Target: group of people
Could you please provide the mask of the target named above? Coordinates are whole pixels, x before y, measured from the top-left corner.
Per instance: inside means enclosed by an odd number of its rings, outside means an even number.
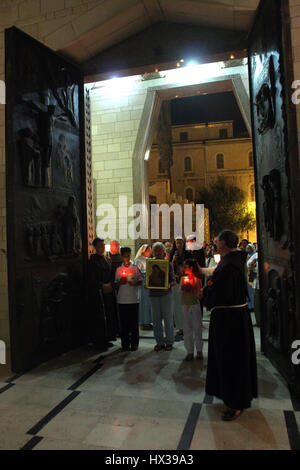
[[[229,421],[238,417],[244,409],[250,407],[252,398],[257,396],[256,359],[253,329],[248,304],[248,287],[245,273],[246,251],[238,248],[238,236],[229,230],[224,230],[216,239],[214,243],[197,246],[195,237],[191,236],[186,239],[177,238],[174,243],[165,244],[158,242],[153,245],[143,245],[138,252],[133,263],[131,259],[131,248],[121,247],[118,241],[111,242],[109,254],[105,255],[105,241],[97,237],[93,243],[96,252],[89,261],[90,338],[95,345],[102,348],[107,346],[120,335],[123,351],[136,351],[139,345],[139,324],[153,329],[155,341],[154,351],[172,351],[174,340],[174,326],[182,330],[186,354],[185,361],[192,361],[196,351],[196,359],[203,360],[202,315],[204,305],[211,311],[206,386],[206,392],[222,399],[227,406],[222,418]],[[149,258],[169,261],[168,287],[164,289],[154,287],[149,289],[146,284],[146,265]],[[215,258],[217,252],[222,260],[218,263]]]

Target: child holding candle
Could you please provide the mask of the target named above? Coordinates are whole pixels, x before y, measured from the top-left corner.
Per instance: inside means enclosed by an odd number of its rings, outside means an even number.
[[[184,337],[184,344],[187,351],[186,361],[191,361],[194,357],[194,348],[196,345],[197,359],[203,359],[203,355],[202,351],[203,347],[202,330],[202,318],[199,300],[202,296],[202,290],[201,275],[196,260],[192,259],[187,259],[184,263],[183,268],[184,272],[184,276],[181,278],[180,287],[182,291],[182,321]]]
[[[139,312],[139,301],[138,288],[142,283],[142,275],[138,268],[131,262],[131,248],[125,247],[121,249],[121,253],[123,264],[116,270],[115,279],[118,289],[117,301],[119,308],[120,330],[122,349],[125,351],[134,351],[138,349],[139,339],[139,330],[138,326]]]

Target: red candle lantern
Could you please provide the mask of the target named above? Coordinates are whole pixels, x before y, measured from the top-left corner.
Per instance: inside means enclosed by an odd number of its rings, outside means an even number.
[[[184,276],[186,277],[183,277],[183,283],[186,285],[190,283],[189,277],[188,276]]]

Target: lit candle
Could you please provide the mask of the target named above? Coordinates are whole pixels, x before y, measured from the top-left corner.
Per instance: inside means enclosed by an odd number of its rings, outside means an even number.
[[[126,278],[127,276],[127,274],[125,270],[124,269],[121,275],[122,278]]]
[[[190,282],[189,278],[190,277],[187,276],[183,277],[183,283],[185,284],[189,284]]]
[[[221,258],[220,254],[215,254],[214,257],[214,261],[218,264],[220,262]]]

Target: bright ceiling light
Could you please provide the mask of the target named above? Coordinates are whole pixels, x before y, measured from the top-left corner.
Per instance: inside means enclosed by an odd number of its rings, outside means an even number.
[[[194,67],[198,65],[198,63],[194,60],[192,60],[188,62],[186,66],[189,67]]]

